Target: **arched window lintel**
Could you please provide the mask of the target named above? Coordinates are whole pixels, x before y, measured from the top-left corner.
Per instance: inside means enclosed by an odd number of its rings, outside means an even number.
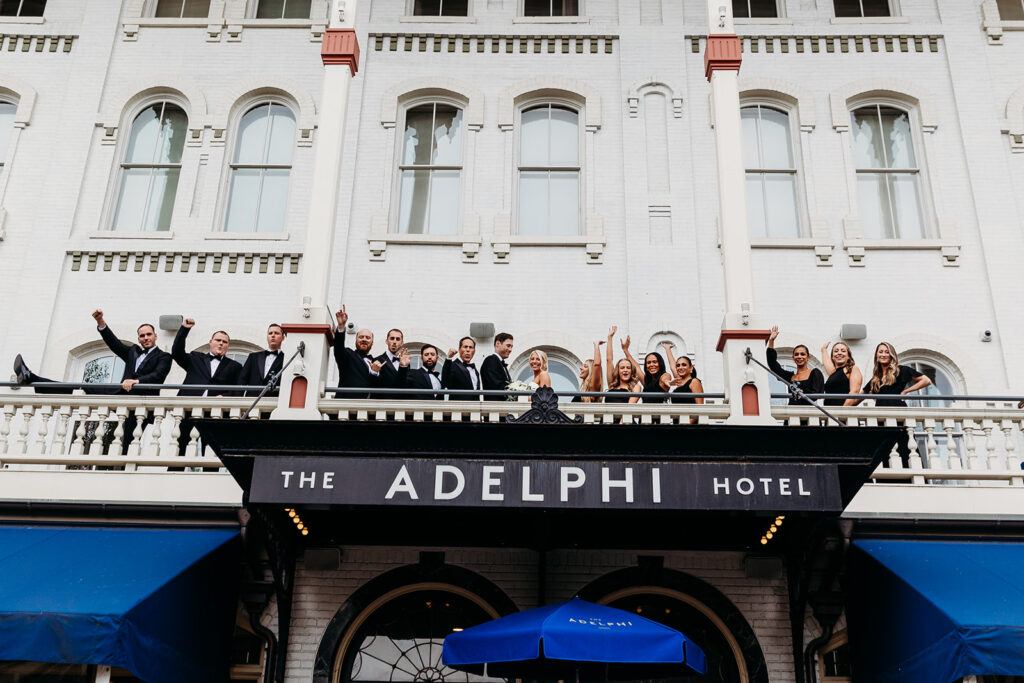
[[[933,94],[916,84],[890,78],[869,79],[848,84],[832,91],[829,96],[830,102],[832,125],[837,132],[848,131],[850,126],[849,112],[855,108],[867,104],[889,104],[913,113],[923,132],[930,133],[937,129],[939,122]]]

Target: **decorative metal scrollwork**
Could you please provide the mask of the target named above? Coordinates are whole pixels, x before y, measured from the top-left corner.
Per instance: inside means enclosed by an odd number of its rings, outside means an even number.
[[[571,418],[558,408],[558,397],[551,387],[544,386],[537,389],[531,399],[532,408],[519,417],[511,415],[506,415],[506,421],[510,423],[529,424],[574,424],[583,422],[583,416]]]

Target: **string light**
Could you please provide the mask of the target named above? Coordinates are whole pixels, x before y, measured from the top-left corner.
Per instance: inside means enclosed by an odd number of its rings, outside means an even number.
[[[292,508],[284,508],[292,522],[296,525],[296,529],[300,532],[302,536],[309,536],[309,531],[308,526],[303,522],[299,514]]]
[[[760,539],[760,545],[767,545],[768,541],[773,538],[776,533],[778,533],[779,529],[782,525],[785,518],[785,515],[778,515],[775,519],[773,524],[770,524],[767,531]]]

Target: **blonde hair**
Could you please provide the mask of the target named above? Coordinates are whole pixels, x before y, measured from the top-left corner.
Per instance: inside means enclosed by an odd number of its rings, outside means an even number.
[[[595,365],[593,359],[587,359],[584,364],[588,371],[587,378],[581,382],[580,391],[601,391],[603,387],[603,379],[597,370]],[[586,396],[580,398],[581,402],[589,403],[590,402],[601,402],[601,397],[594,397]]]
[[[627,358],[621,358],[616,364],[612,379],[609,383],[609,391],[623,388],[631,391],[638,382],[638,368]],[[629,384],[624,386],[621,379],[619,369],[623,362],[628,363],[631,370]]]
[[[869,386],[871,393],[876,393],[884,386],[890,386],[894,384],[899,371],[898,356],[893,346],[887,342],[880,342],[876,347],[874,356],[873,373]],[[887,347],[890,354],[890,361],[887,367],[883,370],[878,361],[878,350],[883,346]]]
[[[856,364],[850,347],[844,342],[839,341],[834,344],[830,353],[830,358],[836,367],[844,369],[844,374],[849,375]],[[835,365],[834,354],[835,350],[841,344],[847,351],[847,362],[842,366]]]
[[[543,350],[539,349],[534,349],[530,355],[531,359],[533,354],[537,354],[541,362],[541,369],[544,371],[548,371],[548,356]]]

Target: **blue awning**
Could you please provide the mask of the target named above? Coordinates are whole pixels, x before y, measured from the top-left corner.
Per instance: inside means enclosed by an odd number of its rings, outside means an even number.
[[[237,530],[180,528],[9,526],[0,526],[0,660],[22,660],[57,663],[100,664],[123,667],[147,683],[179,683],[183,680],[221,683],[227,679],[238,585],[240,544]]]
[[[855,679],[877,683],[950,683],[971,675],[1024,675],[1024,543],[882,540],[856,540],[851,551],[851,590],[847,616]]]

